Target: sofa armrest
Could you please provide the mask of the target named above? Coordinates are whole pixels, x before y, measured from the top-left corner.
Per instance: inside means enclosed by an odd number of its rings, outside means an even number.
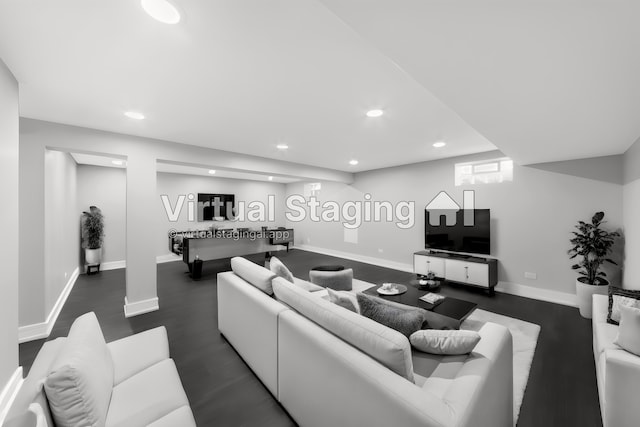
[[[604,426],[609,427],[628,427],[637,426],[640,419],[640,406],[637,402],[638,392],[640,389],[640,357],[621,349],[605,349],[606,368],[605,375],[605,395]]]
[[[156,328],[114,341],[108,344],[114,364],[114,386],[120,383],[145,369],[161,361],[169,358],[169,348],[167,332],[165,327],[161,326]]]

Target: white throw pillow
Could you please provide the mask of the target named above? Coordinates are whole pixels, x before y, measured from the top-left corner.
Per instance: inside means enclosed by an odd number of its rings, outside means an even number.
[[[625,350],[636,355],[640,356],[640,309],[634,307],[620,306],[620,321],[618,335],[614,342]]]
[[[68,336],[50,369],[49,373],[44,383],[45,391],[56,426],[74,426],[78,427],[91,426],[104,426],[112,393],[114,373],[113,362],[95,314],[91,312],[76,319],[72,325]]]
[[[359,306],[356,295],[348,291],[336,291],[330,288],[326,288],[329,297],[329,301],[333,303],[356,313],[360,314]]]
[[[411,345],[416,349],[423,352],[442,355],[460,355],[470,353],[480,340],[480,336],[476,331],[460,330],[440,330],[430,329],[428,330],[420,330],[413,333],[409,338]]]
[[[274,256],[270,257],[270,268],[271,272],[284,279],[294,284],[294,276],[290,271],[279,259]]]

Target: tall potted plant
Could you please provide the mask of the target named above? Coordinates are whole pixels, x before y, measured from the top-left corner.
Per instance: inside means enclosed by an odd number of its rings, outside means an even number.
[[[91,206],[89,212],[83,212],[82,227],[82,245],[85,251],[85,263],[89,266],[97,266],[98,272],[101,261],[101,252],[104,235],[104,220],[100,209],[95,206]],[[88,274],[91,270],[89,267],[87,270]]]
[[[581,221],[575,226],[578,231],[572,232],[573,236],[570,241],[572,247],[567,251],[571,259],[581,256],[580,261],[572,266],[572,270],[578,270],[579,276],[576,282],[576,293],[581,316],[587,318],[592,318],[592,296],[597,293],[602,294],[607,293],[609,283],[605,272],[600,270],[602,264],[606,262],[617,265],[613,260],[608,257],[616,238],[621,235],[617,232],[609,232],[601,228],[605,214],[597,211],[593,216],[590,223]]]

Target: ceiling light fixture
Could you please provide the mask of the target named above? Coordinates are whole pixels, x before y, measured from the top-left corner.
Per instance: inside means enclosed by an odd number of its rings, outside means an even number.
[[[123,165],[123,161],[121,160],[112,160],[112,164],[119,166]]]
[[[445,144],[447,143],[440,141],[442,142],[437,142],[433,144],[433,147],[437,148],[441,148],[447,145]]]
[[[286,150],[290,147],[286,144],[277,144],[276,147],[277,149],[282,150]]]
[[[274,180],[273,179],[273,176],[269,176],[268,179],[270,181]]]
[[[380,117],[384,114],[384,111],[380,109],[375,109],[367,111],[366,116],[371,118],[375,118]]]
[[[357,161],[359,160],[353,159],[349,161],[349,164],[354,166],[358,164],[359,162]]]
[[[142,113],[134,111],[128,111],[123,114],[127,117],[136,120],[141,120],[145,119],[145,117]]]
[[[174,5],[166,0],[141,0],[142,7],[147,14],[158,21],[167,24],[177,24],[181,18],[180,14]]]
[[[209,170],[208,173],[212,175],[216,173],[216,171],[214,170]]]

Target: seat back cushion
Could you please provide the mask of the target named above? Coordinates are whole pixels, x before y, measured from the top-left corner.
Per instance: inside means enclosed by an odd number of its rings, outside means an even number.
[[[112,359],[95,314],[91,312],[76,319],[72,325],[68,336],[51,367],[44,384],[45,391],[56,426],[104,426],[110,402],[113,385],[114,371]]]
[[[290,282],[294,283],[294,276],[286,266],[276,257],[272,256],[270,259],[269,264],[270,270],[279,277],[281,277]]]
[[[327,330],[358,349],[391,370],[412,382],[414,382],[411,349],[408,338],[396,331],[372,320],[338,306],[301,289],[281,278],[277,278],[272,282],[276,298],[316,324]]]
[[[255,287],[269,295],[273,295],[272,283],[271,283],[276,274],[265,268],[241,257],[235,257],[231,259],[231,266],[234,273]]]

